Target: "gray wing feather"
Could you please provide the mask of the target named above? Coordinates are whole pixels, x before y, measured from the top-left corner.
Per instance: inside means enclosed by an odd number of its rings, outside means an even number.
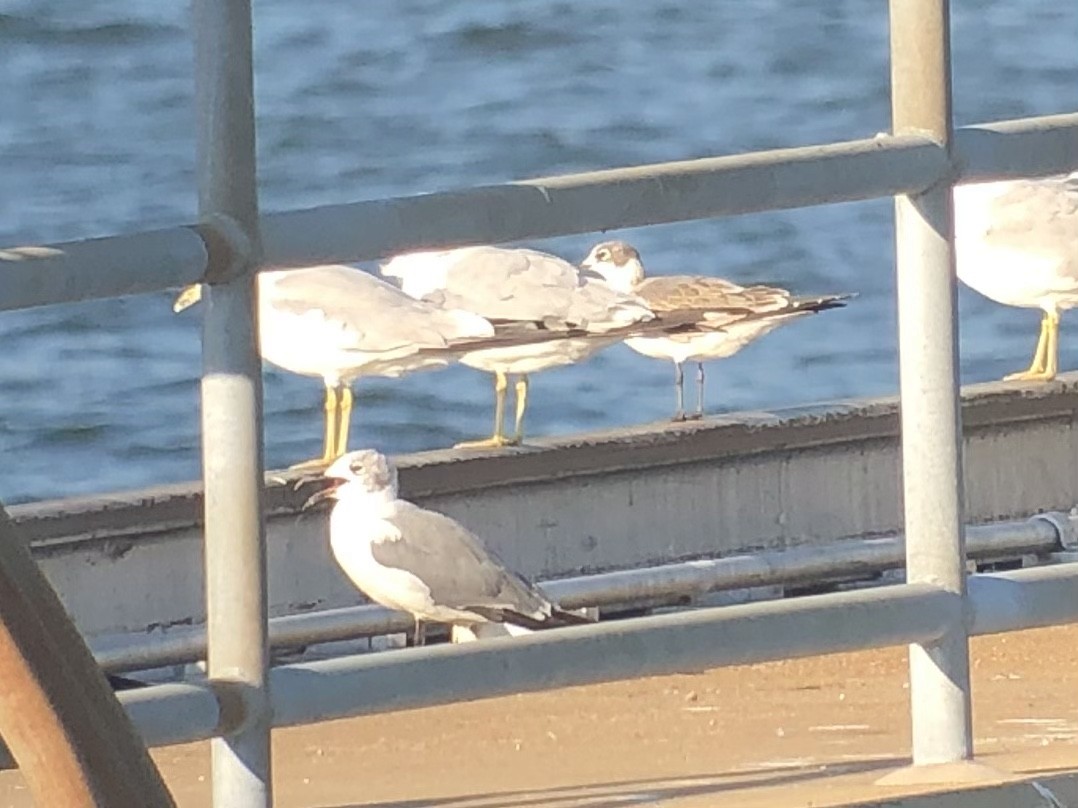
[[[353,336],[355,351],[386,352],[404,348],[442,348],[458,338],[486,336],[479,324],[466,325],[459,312],[444,311],[433,305],[412,299],[390,284],[363,271],[344,266],[323,266],[287,272],[273,283],[271,305],[278,310],[299,314],[315,309],[325,312],[326,317],[340,323],[345,333]]]
[[[454,520],[439,513],[426,510],[405,501],[398,501],[394,515],[389,520],[403,536],[400,540],[373,542],[371,552],[376,561],[384,566],[407,570],[427,584],[435,604],[461,609],[476,607],[513,610],[525,615],[539,617],[550,614],[551,604],[523,579],[505,568],[481,543],[478,538]]]
[[[426,298],[437,305],[468,310],[495,321],[535,322],[550,330],[565,330],[573,328],[599,329],[646,318],[648,314],[641,301],[631,295],[624,295],[593,279],[581,275],[578,269],[562,259],[534,250],[477,247],[460,249],[457,260],[447,273],[444,287]]]
[[[993,200],[990,211],[991,225],[985,238],[987,243],[1014,249],[1024,249],[1036,252],[1044,250],[1046,246],[1071,256],[1078,255],[1078,173],[1036,180],[1015,181],[1010,189]],[[1071,264],[1078,269],[1078,260]]]

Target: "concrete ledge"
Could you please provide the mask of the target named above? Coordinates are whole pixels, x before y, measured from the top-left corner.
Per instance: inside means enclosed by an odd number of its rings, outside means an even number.
[[[898,401],[891,398],[837,402],[765,412],[735,413],[689,425],[653,424],[622,430],[552,439],[507,452],[477,454],[448,450],[399,457],[403,495],[470,525],[512,566],[529,576],[547,579],[585,573],[881,535],[901,530]],[[158,630],[203,619],[201,487],[190,483],[85,499],[36,503],[11,509],[44,569],[85,632],[93,635]],[[1078,475],[1078,373],[1050,384],[1030,386],[1014,383],[979,385],[964,389],[968,522],[983,524],[1049,510],[1068,511],[1075,504]],[[360,599],[329,558],[323,513],[297,513],[309,491],[293,489],[294,474],[271,475],[267,498],[271,612],[275,615],[355,605]]]

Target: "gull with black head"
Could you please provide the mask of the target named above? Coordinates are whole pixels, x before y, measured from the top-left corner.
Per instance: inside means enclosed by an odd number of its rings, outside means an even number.
[[[532,630],[591,622],[585,618],[559,609],[537,588],[510,570],[470,531],[447,516],[398,498],[397,470],[385,456],[374,450],[356,450],[337,459],[323,473],[330,486],[309,498],[306,508],[324,499],[335,499],[330,516],[330,546],[335,559],[352,583],[376,604],[412,614],[416,625],[416,644],[422,644],[422,622],[435,622],[467,627],[496,623]]]
[[[624,341],[630,348],[648,357],[672,360],[675,366],[676,421],[702,418],[704,410],[704,361],[731,356],[777,327],[805,315],[843,306],[850,294],[797,297],[784,289],[764,285],[742,286],[721,278],[697,275],[681,275],[646,277],[638,251],[624,241],[608,241],[595,245],[581,264],[582,268],[598,273],[615,289],[636,295],[660,318],[675,313],[689,324],[664,334],[633,337]],[[694,414],[686,414],[684,407],[684,381],[683,364],[688,361],[697,363],[697,407]]]

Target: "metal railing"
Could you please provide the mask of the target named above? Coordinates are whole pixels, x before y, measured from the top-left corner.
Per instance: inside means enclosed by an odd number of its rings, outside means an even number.
[[[122,696],[131,714],[153,744],[213,736],[214,802],[221,807],[254,808],[271,804],[269,725],[287,725],[460,699],[792,656],[910,643],[914,764],[953,762],[972,758],[967,635],[986,629],[999,631],[1078,619],[1078,572],[1068,566],[985,576],[967,590],[963,546],[951,185],[957,178],[1047,175],[1078,167],[1078,114],[1016,121],[951,132],[948,0],[890,0],[894,134],[845,143],[622,169],[452,192],[257,216],[249,0],[194,0],[200,224],[133,235],[0,251],[0,310],[158,290],[206,279],[214,288],[204,327],[203,421],[209,669],[209,685],[163,685]],[[261,387],[256,343],[253,272],[260,268],[370,259],[412,248],[532,238],[892,195],[896,198],[907,585],[652,617],[456,647],[435,647],[283,667],[268,673],[264,528],[261,509]]]
[[[840,540],[783,549],[657,565],[538,582],[547,595],[564,608],[601,607],[627,607],[675,601],[725,591],[803,584],[868,577],[904,566],[904,536],[888,535],[869,538]],[[415,623],[409,615],[372,604],[290,614],[269,619],[270,647],[283,649],[411,631]],[[1021,521],[966,526],[966,553],[970,561],[993,561],[1031,556],[1039,559],[1074,550],[1078,531],[1078,516],[1052,512]],[[207,634],[201,627],[174,627],[160,635],[124,634],[93,638],[90,645],[99,664],[108,672],[125,672],[190,663],[205,659]]]

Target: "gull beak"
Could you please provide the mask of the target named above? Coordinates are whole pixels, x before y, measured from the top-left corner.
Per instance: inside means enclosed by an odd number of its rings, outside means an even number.
[[[202,284],[194,284],[184,288],[176,298],[172,307],[174,312],[178,313],[188,308],[201,300],[202,296]]]
[[[335,498],[337,490],[345,481],[340,479],[330,478],[324,478],[328,485],[323,489],[318,491],[308,498],[301,507],[301,511],[306,511],[328,499]]]

